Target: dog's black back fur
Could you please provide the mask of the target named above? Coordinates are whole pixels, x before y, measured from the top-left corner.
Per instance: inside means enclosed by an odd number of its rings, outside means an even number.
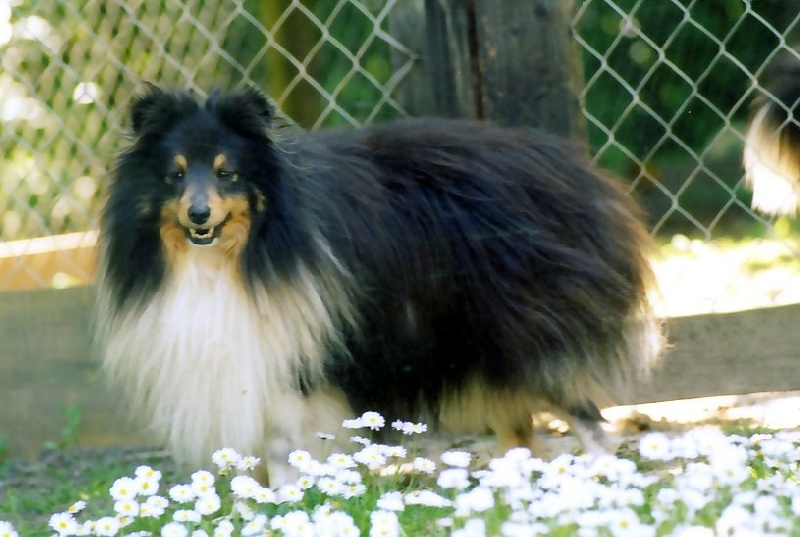
[[[288,157],[297,160],[298,176],[292,179],[312,191],[300,197],[319,196],[315,218],[336,252],[345,259],[359,286],[360,335],[349,340],[348,348],[355,356],[370,355],[370,367],[363,367],[363,360],[333,360],[331,378],[347,383],[347,393],[358,393],[363,407],[384,408],[395,392],[414,393],[421,384],[426,394],[440,394],[442,382],[454,385],[475,374],[499,384],[513,382],[533,387],[560,401],[564,378],[575,365],[563,357],[590,352],[598,372],[617,370],[625,359],[622,332],[626,317],[639,306],[650,276],[642,253],[645,242],[634,206],[616,185],[589,170],[578,152],[536,131],[508,130],[479,123],[434,120],[407,120],[355,134],[311,134]]]

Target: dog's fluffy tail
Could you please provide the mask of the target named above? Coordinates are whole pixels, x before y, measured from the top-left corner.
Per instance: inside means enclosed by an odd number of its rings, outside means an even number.
[[[747,182],[753,193],[752,208],[767,214],[796,215],[800,207],[800,61],[794,57],[790,60],[782,62],[779,73],[773,75],[774,80],[765,82],[763,94],[754,101],[752,114],[747,129],[744,154],[744,164]]]

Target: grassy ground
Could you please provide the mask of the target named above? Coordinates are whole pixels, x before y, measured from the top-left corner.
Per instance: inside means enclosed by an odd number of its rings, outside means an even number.
[[[75,501],[92,499],[92,509],[97,509],[97,515],[111,511],[111,502],[108,498],[108,489],[118,477],[132,474],[136,467],[143,464],[156,466],[164,472],[166,482],[176,483],[187,478],[188,472],[179,468],[163,450],[145,447],[89,448],[62,447],[43,450],[40,457],[35,460],[6,460],[0,464],[0,520],[13,521],[21,536],[52,535],[50,531],[45,530],[49,516],[55,512],[65,509]]]
[[[48,518],[54,513],[64,510],[76,500],[86,500],[89,504],[82,517],[99,517],[113,512],[113,503],[107,492],[117,478],[132,475],[139,465],[149,465],[163,472],[162,491],[166,491],[171,485],[188,481],[189,472],[176,466],[164,451],[145,447],[133,448],[92,449],[64,447],[44,450],[39,458],[33,461],[7,460],[0,465],[0,520],[13,522],[20,536],[44,536],[53,534],[47,527]],[[619,455],[634,460],[638,459],[638,443],[642,435],[655,431],[675,435],[697,427],[710,425],[720,428],[729,434],[751,434],[771,432],[776,425],[785,430],[800,426],[799,419],[776,421],[769,419],[780,416],[788,418],[796,414],[788,411],[800,404],[797,394],[763,395],[711,398],[692,402],[652,404],[612,409],[607,413],[613,432],[624,439]],[[565,430],[563,424],[555,420],[542,432],[546,450],[553,454],[575,451],[578,445]],[[473,461],[488,461],[492,443],[482,437],[465,446],[473,455]],[[665,472],[672,466],[656,462],[646,467],[652,472]]]

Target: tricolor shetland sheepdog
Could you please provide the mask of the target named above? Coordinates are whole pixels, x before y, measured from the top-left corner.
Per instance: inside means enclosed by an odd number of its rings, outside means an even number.
[[[188,94],[152,88],[131,105],[133,142],[117,159],[102,220],[99,334],[106,370],[127,396],[136,414],[144,416],[179,459],[201,465],[213,450],[225,446],[263,457],[273,483],[289,480],[287,456],[295,448],[312,449],[317,432],[337,432],[343,419],[373,409],[390,418],[418,420],[447,435],[494,432],[502,449],[533,443],[532,413],[544,410],[562,413],[586,451],[608,450],[596,396],[615,391],[647,371],[658,353],[660,334],[647,298],[653,276],[646,255],[650,241],[635,204],[623,188],[588,167],[579,151],[533,130],[502,128],[479,122],[408,119],[353,132],[291,133],[273,126],[274,110],[257,91],[212,96],[202,104]]]
[[[745,141],[744,160],[746,179],[753,192],[752,207],[767,214],[784,215],[795,215],[800,207],[800,122],[800,61],[794,56],[781,57],[771,67],[762,81],[764,91],[753,103]]]

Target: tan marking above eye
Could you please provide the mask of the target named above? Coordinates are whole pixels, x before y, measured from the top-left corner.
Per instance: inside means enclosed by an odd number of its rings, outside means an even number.
[[[173,161],[175,165],[180,171],[185,172],[188,168],[188,163],[187,158],[183,155],[179,154],[174,157]]]
[[[233,182],[237,180],[238,176],[235,170],[231,166],[227,157],[223,152],[215,156],[213,163],[214,172],[218,179]]]
[[[213,163],[213,167],[216,172],[223,168],[225,168],[228,164],[228,159],[226,155],[222,153],[215,155]]]
[[[180,154],[178,154],[173,157],[173,168],[167,171],[165,178],[166,184],[172,184],[183,179],[186,173],[188,166],[188,162],[185,156]]]

